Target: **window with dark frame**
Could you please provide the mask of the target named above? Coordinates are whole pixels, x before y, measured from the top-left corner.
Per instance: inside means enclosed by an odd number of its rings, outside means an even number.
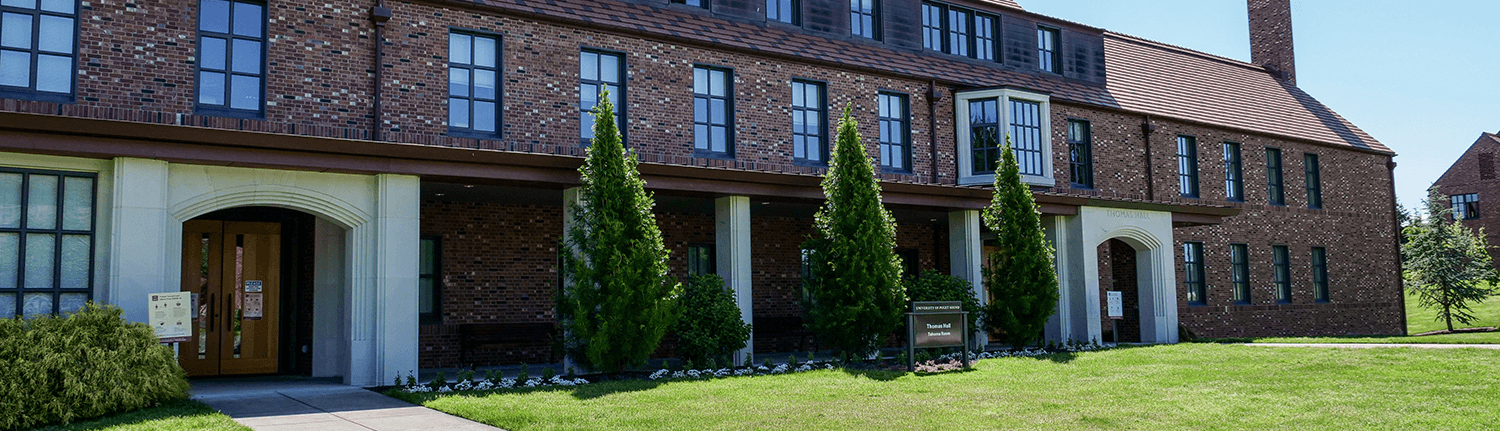
[[[696,154],[706,157],[732,158],[733,154],[732,135],[733,114],[732,83],[732,72],[726,69],[703,66],[694,66],[694,142]]]
[[[1304,155],[1305,180],[1307,196],[1307,206],[1311,209],[1321,209],[1322,205],[1319,157],[1315,154],[1308,153]]]
[[[1227,141],[1223,143],[1223,158],[1225,169],[1225,186],[1226,200],[1237,202],[1244,202],[1243,177],[1243,164],[1241,148],[1239,143]]]
[[[880,133],[879,141],[881,157],[880,162],[882,167],[890,171],[905,172],[910,172],[910,137],[908,104],[909,100],[906,95],[893,93],[881,92],[878,96],[879,111],[878,118]]]
[[[501,85],[499,65],[501,42],[498,36],[455,31],[449,33],[448,94],[448,118],[449,134],[482,137],[498,137]]]
[[[1200,195],[1199,191],[1197,151],[1196,139],[1190,136],[1178,135],[1177,140],[1177,155],[1179,167],[1179,179],[1180,195],[1185,198],[1198,198]]]
[[[825,164],[828,151],[826,127],[826,109],[824,85],[820,83],[798,80],[793,80],[791,84],[792,99],[793,139],[794,161],[819,165]]]
[[[701,7],[706,9],[709,8],[709,0],[670,0],[670,3],[685,4],[691,6]]]
[[[980,14],[974,15],[974,49],[973,58],[992,61],[996,60],[996,35],[995,24],[997,20],[994,17]]]
[[[1452,217],[1463,220],[1478,219],[1480,216],[1479,202],[1477,193],[1469,193],[1450,196],[1450,203],[1452,210]]]
[[[851,19],[850,23],[851,31],[853,35],[871,39],[880,40],[880,5],[879,0],[850,0]]]
[[[96,175],[87,173],[8,169],[0,169],[0,318],[74,312],[90,300],[93,289],[94,235],[96,207]]]
[[[1273,288],[1277,301],[1281,303],[1291,303],[1291,288],[1290,273],[1289,252],[1288,246],[1282,245],[1273,245],[1272,249],[1273,259]]]
[[[1094,188],[1094,180],[1092,158],[1091,124],[1087,120],[1069,119],[1068,124],[1068,136],[1071,184],[1072,188],[1090,189]]]
[[[943,14],[943,7],[938,5],[924,2],[922,5],[923,29],[923,45],[925,49],[937,51],[944,51],[943,46],[944,35]]]
[[[800,25],[800,0],[766,0],[766,16],[768,20],[782,22],[795,25]]]
[[[689,244],[687,252],[688,260],[687,275],[691,277],[716,274],[715,245],[711,243],[703,244]]]
[[[581,133],[580,138],[581,144],[586,146],[592,142],[595,116],[593,110],[599,101],[601,93],[607,90],[609,94],[609,100],[613,104],[615,121],[623,142],[625,126],[623,122],[625,106],[621,102],[624,89],[625,66],[623,56],[615,53],[585,49],[580,52],[580,117]]]
[[[1285,205],[1284,194],[1281,150],[1274,148],[1266,148],[1266,154],[1267,188],[1268,202],[1272,205],[1276,205],[1281,206]]]
[[[1021,175],[1044,175],[1044,155],[1041,110],[1041,103],[1017,98],[1010,98],[1008,117],[1009,123],[1009,136],[1011,140],[1011,146]]]
[[[969,101],[970,127],[970,146],[972,161],[972,174],[993,174],[997,168],[1003,142],[1000,140],[999,125],[998,99],[989,99],[973,100]]]
[[[440,236],[423,236],[420,240],[419,283],[418,307],[420,323],[438,323],[442,321],[441,302],[441,256],[442,252]]]
[[[951,54],[969,57],[970,53],[972,13],[964,10],[949,7],[948,12],[947,28],[949,38],[947,46],[947,52]]]
[[[1206,294],[1204,281],[1205,275],[1203,260],[1202,243],[1196,242],[1185,242],[1183,245],[1184,277],[1184,286],[1188,303],[1192,305],[1206,305]]]
[[[922,7],[923,31],[923,45],[925,49],[990,61],[999,61],[998,27],[999,17],[972,10],[942,4],[923,2]]]
[[[1039,26],[1037,30],[1038,48],[1038,64],[1040,69],[1047,72],[1056,73],[1061,74],[1058,42],[1060,33],[1058,29],[1043,26]]]
[[[0,3],[0,66],[0,97],[65,103],[73,101],[74,85],[78,0],[7,0]]]
[[[1231,277],[1232,301],[1237,304],[1249,304],[1251,301],[1251,293],[1249,267],[1248,248],[1248,244],[1230,244],[1231,258]]]
[[[1311,267],[1314,296],[1315,302],[1329,302],[1326,250],[1326,247],[1311,247]]]
[[[266,30],[265,3],[240,0],[201,0],[198,27],[198,71],[197,111],[209,115],[249,118],[262,117],[264,108]]]

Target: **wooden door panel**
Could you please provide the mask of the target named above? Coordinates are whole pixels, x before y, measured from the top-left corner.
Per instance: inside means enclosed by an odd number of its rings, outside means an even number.
[[[226,315],[230,316],[225,335],[221,340],[221,374],[256,374],[276,372],[278,365],[279,301],[280,225],[275,223],[226,222],[223,237],[223,248]],[[260,318],[246,315],[247,304],[259,302]]]
[[[221,311],[217,305],[221,287],[221,246],[223,223],[218,221],[192,220],[184,223],[182,282],[181,291],[194,292],[195,304],[192,340],[179,344],[179,362],[190,376],[219,375],[219,332],[217,323],[222,320]]]

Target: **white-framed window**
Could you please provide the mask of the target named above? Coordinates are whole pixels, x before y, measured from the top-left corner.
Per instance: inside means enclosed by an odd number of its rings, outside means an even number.
[[[1008,136],[1024,183],[1043,186],[1055,185],[1052,162],[1053,146],[1051,141],[1050,98],[1047,94],[1006,88],[963,92],[956,95],[956,112],[959,185],[993,184],[995,171],[998,167],[1001,150]]]

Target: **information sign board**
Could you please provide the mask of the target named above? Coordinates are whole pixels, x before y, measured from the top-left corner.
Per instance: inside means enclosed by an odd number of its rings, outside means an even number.
[[[1107,291],[1107,313],[1110,319],[1123,319],[1123,301],[1122,292],[1118,291]]]
[[[191,292],[168,292],[164,293],[148,293],[148,323],[153,329],[160,342],[164,343],[185,342],[191,339],[191,318],[192,296]]]

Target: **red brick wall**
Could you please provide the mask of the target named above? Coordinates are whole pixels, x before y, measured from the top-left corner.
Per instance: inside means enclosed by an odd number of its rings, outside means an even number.
[[[1100,244],[1096,251],[1099,266],[1100,310],[1102,332],[1109,331],[1113,328],[1119,331],[1119,342],[1141,342],[1141,337],[1138,280],[1136,250],[1125,242],[1117,239],[1112,239]],[[1107,309],[1107,291],[1121,291],[1123,317],[1113,326]],[[1104,335],[1102,341],[1116,341],[1109,335]]]
[[[1478,194],[1479,204],[1479,218],[1463,221],[1465,225],[1476,232],[1482,229],[1491,248],[1491,256],[1500,255],[1493,250],[1500,244],[1500,205],[1493,205],[1500,197],[1500,179],[1496,179],[1495,168],[1496,153],[1500,153],[1500,144],[1492,135],[1486,134],[1480,137],[1464,154],[1460,156],[1435,184],[1444,199],[1454,195],[1473,193]],[[1407,202],[1408,209],[1418,215],[1425,215],[1427,209],[1418,202]],[[1494,264],[1500,269],[1500,259],[1496,259]]]

